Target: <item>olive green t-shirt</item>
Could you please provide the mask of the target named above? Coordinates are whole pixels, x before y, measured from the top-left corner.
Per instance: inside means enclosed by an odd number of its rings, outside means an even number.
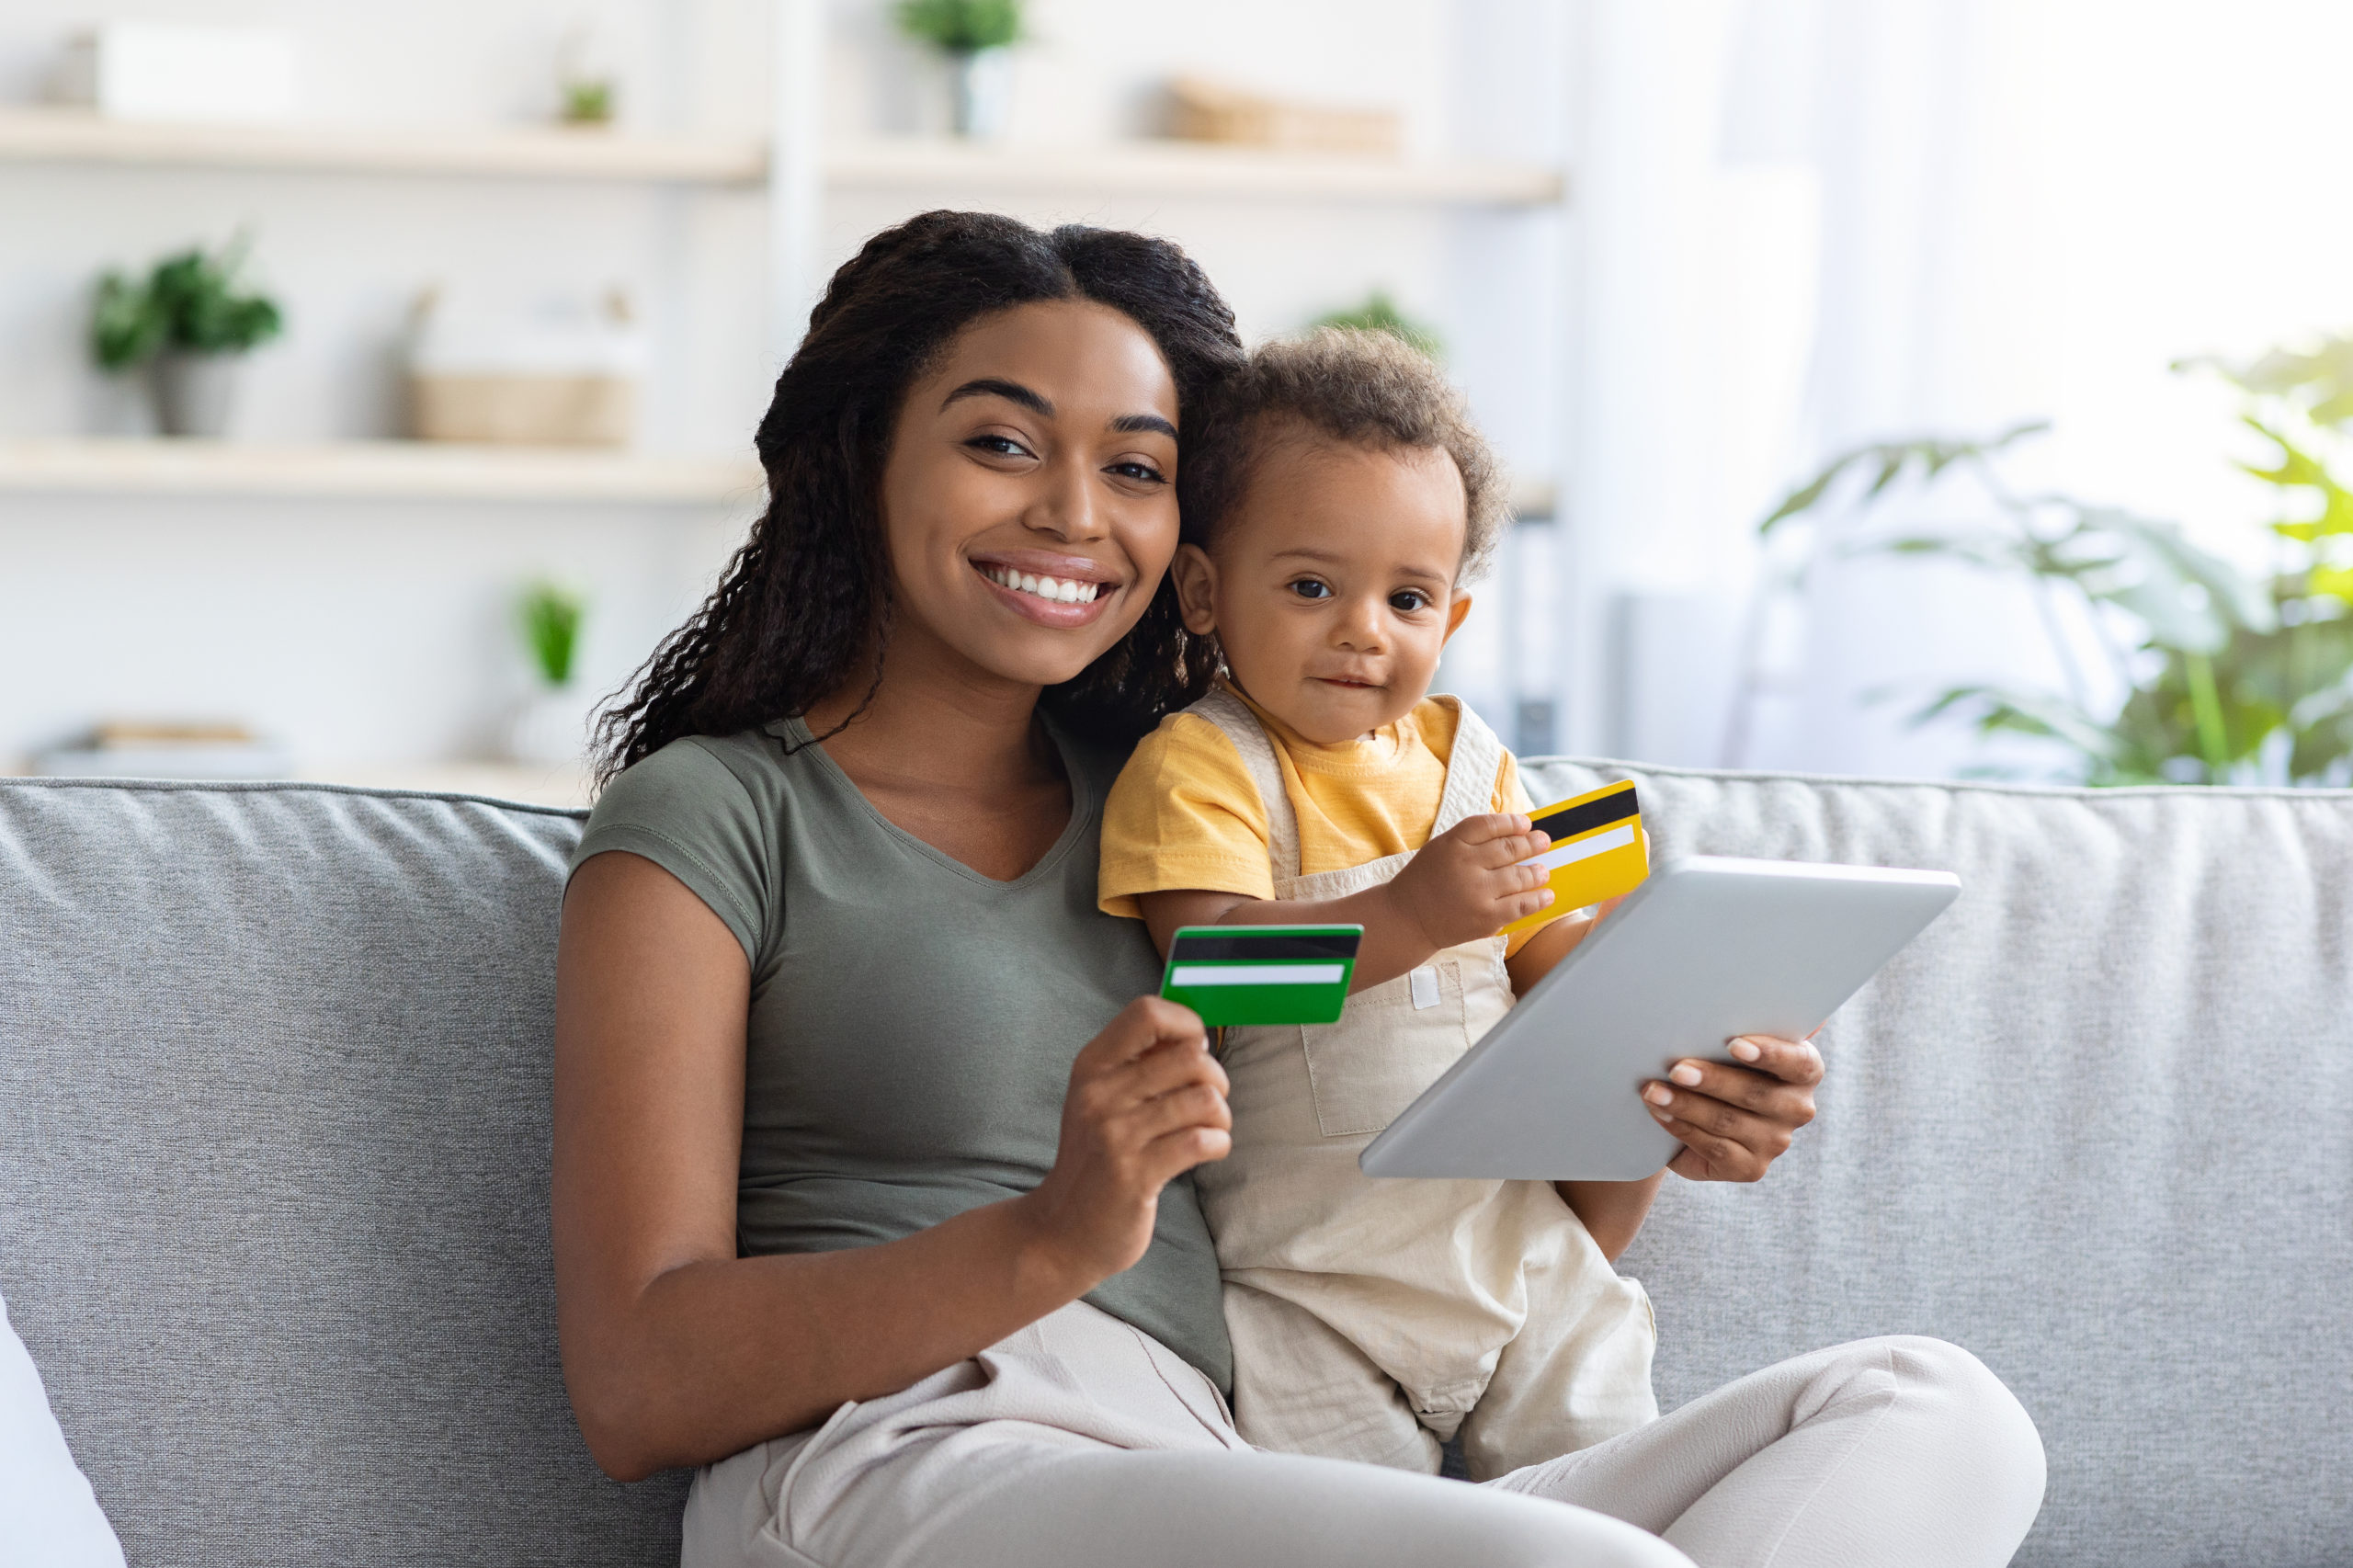
[[[738,938],[752,966],[737,1243],[744,1256],[833,1250],[890,1241],[1035,1187],[1053,1162],[1069,1069],[1076,1053],[1132,997],[1157,990],[1160,966],[1142,923],[1102,915],[1096,906],[1101,806],[1123,757],[1056,733],[1074,799],[1069,826],[1039,863],[1013,881],[989,880],[886,821],[796,720],[728,737],[680,739],[619,775],[597,801],[572,865],[609,850],[634,852],[665,868],[701,898]],[[1232,1380],[1217,1263],[1189,1176],[1164,1188],[1154,1242],[1141,1262],[1090,1292],[1087,1301],[1157,1337],[1226,1389]]]

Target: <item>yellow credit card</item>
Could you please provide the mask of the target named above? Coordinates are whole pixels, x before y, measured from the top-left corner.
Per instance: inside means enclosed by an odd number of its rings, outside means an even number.
[[[1569,913],[1631,892],[1647,877],[1649,867],[1635,788],[1631,781],[1620,781],[1530,812],[1531,826],[1551,835],[1548,850],[1522,863],[1546,868],[1556,902],[1547,908],[1502,928],[1506,935],[1540,925]]]

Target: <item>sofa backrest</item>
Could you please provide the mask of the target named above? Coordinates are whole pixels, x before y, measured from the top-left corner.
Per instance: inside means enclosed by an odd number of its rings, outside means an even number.
[[[1761,1185],[1701,1186],[1672,1180],[1623,1267],[1650,1288],[1660,1325],[1658,1391],[1668,1407],[1786,1355],[1868,1334],[1924,1332],[1967,1346],[2009,1382],[2040,1425],[2051,1466],[2047,1507],[2018,1562],[2147,1568],[2302,1568],[2353,1560],[2353,793],[2182,790],[2071,790],[1769,777],[1547,762],[1528,766],[1536,799],[1558,799],[1608,778],[1634,778],[1657,851],[1949,869],[1963,880],[1961,900],[1828,1025],[1819,1119]]]
[[[0,782],[0,1290],[47,1383],[63,1430],[134,1564],[477,1565],[543,1562],[601,1568],[675,1565],[683,1477],[620,1487],[595,1470],[569,1412],[555,1349],[547,1201],[552,954],[561,878],[580,825],[574,815],[461,799],[282,786],[194,787]]]
[[[132,1564],[672,1564],[683,1477],[622,1488],[595,1471],[569,1415],[555,1355],[546,1210],[551,984],[556,904],[575,816],[465,799],[290,786],[0,784],[0,1288]],[[1970,1346],[2012,1384],[2041,1426],[2051,1461],[2051,1496],[2021,1563],[2294,1568],[2345,1561],[2353,1526],[2353,794],[2228,790],[2058,790],[1722,775],[1548,761],[1529,766],[1539,800],[1631,776],[1659,850],[1949,868],[1963,878],[1962,900],[1830,1024],[1821,1119],[1756,1187],[1669,1186],[1625,1267],[1650,1286],[1662,1327],[1659,1392],[1669,1406],[1782,1356],[1862,1334],[1934,1333]]]

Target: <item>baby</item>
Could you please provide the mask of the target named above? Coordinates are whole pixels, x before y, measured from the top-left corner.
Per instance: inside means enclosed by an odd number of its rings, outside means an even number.
[[[1225,668],[1219,688],[1145,737],[1108,797],[1102,837],[1100,902],[1106,912],[1145,919],[1164,953],[1179,925],[1348,921],[1366,927],[1347,1011],[1336,1026],[1227,1028],[1218,1049],[1232,1083],[1233,1153],[1194,1173],[1222,1267],[1240,1431],[1257,1446],[1438,1471],[1442,1442],[1458,1435],[1473,1480],[1586,1447],[1654,1417],[1652,1312],[1638,1283],[1620,1278],[1554,1187],[1536,1181],[1372,1180],[1356,1164],[1364,1146],[1506,1012],[1587,926],[1561,921],[1506,938],[1495,933],[1552,898],[1521,860],[1542,850],[1511,755],[1459,699],[1426,696],[1443,645],[1471,608],[1462,585],[1492,551],[1503,512],[1497,466],[1434,365],[1386,335],[1332,331],[1266,347],[1188,425],[1181,473],[1185,540],[1172,569],[1188,629],[1218,639]]]

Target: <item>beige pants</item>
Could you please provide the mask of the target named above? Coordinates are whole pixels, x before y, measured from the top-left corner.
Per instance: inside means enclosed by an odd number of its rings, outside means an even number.
[[[1236,1359],[1234,1409],[1242,1434],[1256,1446],[1437,1473],[1442,1441],[1460,1435],[1472,1479],[1483,1480],[1610,1438],[1656,1416],[1649,1374],[1656,1331],[1640,1284],[1620,1277],[1548,1182],[1374,1179],[1356,1163],[1369,1142],[1508,1011],[1514,1000],[1501,937],[1449,949],[1421,969],[1356,994],[1337,1025],[1227,1029],[1219,1052],[1232,1081],[1233,1153],[1194,1173],[1227,1285],[1224,1308]],[[1221,691],[1188,710],[1219,725],[1257,783],[1267,812],[1276,897],[1317,901],[1348,895],[1393,879],[1411,856],[1301,876],[1295,811],[1274,744],[1245,704]],[[1490,808],[1503,761],[1502,746],[1472,711],[1461,708],[1433,835]]]
[[[846,1405],[821,1427],[756,1446],[698,1474],[685,1517],[683,1568],[1423,1568],[1442,1562],[1518,1568],[1990,1568],[2007,1562],[2040,1508],[2044,1459],[2031,1422],[2003,1385],[1969,1354],[1935,1340],[1888,1337],[1842,1346],[1770,1367],[1607,1443],[1478,1486],[1332,1460],[1253,1452],[1239,1439],[1207,1379],[1148,1336],[1084,1303],[1073,1303],[982,1354],[884,1399]]]

